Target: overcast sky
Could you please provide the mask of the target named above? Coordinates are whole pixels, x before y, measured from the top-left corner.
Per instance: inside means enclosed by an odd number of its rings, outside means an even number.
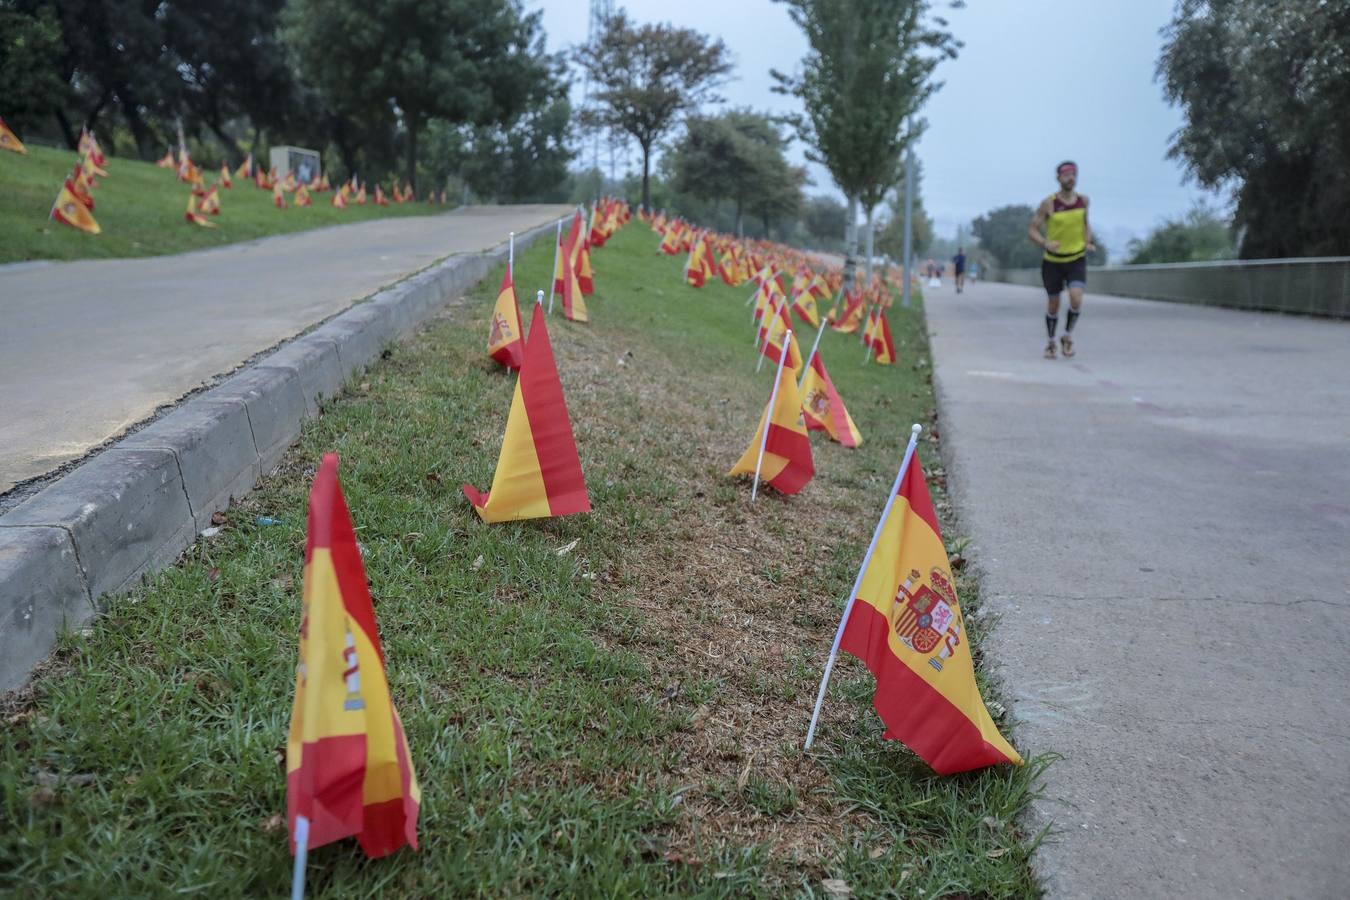
[[[1080,163],[1080,189],[1091,197],[1094,222],[1117,252],[1129,235],[1142,235],[1163,216],[1182,214],[1202,192],[1184,183],[1181,166],[1165,158],[1169,136],[1181,123],[1180,112],[1166,104],[1153,74],[1162,41],[1158,31],[1170,21],[1174,0],[1080,3],[1046,0],[970,0],[966,9],[947,12],[953,32],[965,45],[958,59],[941,64],[936,77],[945,83],[923,111],[929,126],[917,149],[924,166],[923,200],[944,235],[991,208],[1008,203],[1034,204],[1055,189],[1053,170],[1058,161],[1070,157]],[[794,69],[805,52],[805,42],[782,6],[765,0],[631,0],[622,4],[636,21],[666,21],[721,36],[733,54],[736,78],[722,90],[729,104],[765,110],[791,110],[795,100],[771,93],[770,68]],[[542,9],[551,49],[566,48],[586,40],[587,0],[527,0],[527,7]],[[811,166],[812,192],[838,193],[824,169]],[[789,151],[796,161],[804,159],[799,141]],[[602,150],[601,165],[608,169],[608,154]]]

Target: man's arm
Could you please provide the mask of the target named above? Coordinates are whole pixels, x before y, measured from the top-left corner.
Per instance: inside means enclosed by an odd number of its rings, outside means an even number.
[[[1088,199],[1086,195],[1080,195],[1084,205],[1084,227],[1085,243],[1087,251],[1092,252],[1096,250],[1093,234],[1088,218]]]
[[[1042,232],[1043,227],[1050,210],[1048,199],[1041,202],[1028,226],[1028,237],[1033,244],[1052,252],[1058,248],[1058,242],[1047,241]]]

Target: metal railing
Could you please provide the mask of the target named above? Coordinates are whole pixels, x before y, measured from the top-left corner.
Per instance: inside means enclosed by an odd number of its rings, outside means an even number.
[[[1312,258],[1202,262],[1095,267],[1089,268],[1088,291],[1095,293],[1245,309],[1274,311],[1350,319],[1350,257]],[[1016,284],[1041,286],[1040,269],[1016,269],[997,272],[996,280]]]

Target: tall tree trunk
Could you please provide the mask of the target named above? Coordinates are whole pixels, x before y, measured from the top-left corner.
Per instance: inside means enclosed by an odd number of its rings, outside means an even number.
[[[136,144],[138,156],[143,160],[148,161],[152,160],[154,151],[152,137],[148,127],[140,113],[137,102],[132,91],[124,83],[117,86],[117,94],[121,100],[121,107]]]
[[[53,112],[70,150],[76,150],[78,146],[78,136],[74,133],[73,128],[63,110],[57,107]]]
[[[407,125],[408,135],[406,160],[408,181],[415,194],[416,188],[416,174],[418,129],[415,116],[409,115],[407,119]]]
[[[865,281],[870,286],[873,273],[874,235],[874,222],[873,218],[874,208],[869,206],[866,211],[866,246]]]
[[[642,192],[642,206],[651,212],[651,203],[649,179],[651,141],[640,141],[640,145],[642,149],[643,159]]]
[[[857,213],[858,201],[856,196],[848,196],[845,238],[845,255],[843,285],[845,292],[851,291],[854,285],[855,277],[857,246]]]

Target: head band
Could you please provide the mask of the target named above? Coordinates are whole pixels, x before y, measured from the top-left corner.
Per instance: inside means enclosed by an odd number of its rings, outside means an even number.
[[[1058,175],[1064,174],[1066,171],[1073,174],[1076,174],[1077,170],[1076,164],[1071,162],[1065,162],[1058,166],[1056,171]]]

